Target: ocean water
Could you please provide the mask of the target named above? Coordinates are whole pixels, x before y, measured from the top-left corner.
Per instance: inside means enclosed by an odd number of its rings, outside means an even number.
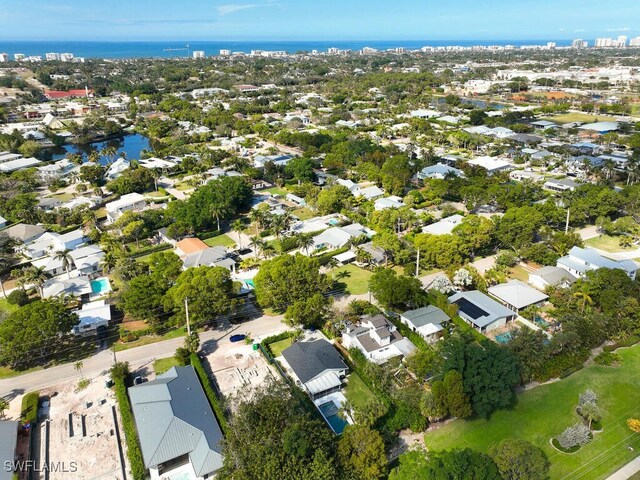
[[[544,45],[547,41],[539,40],[486,41],[478,40],[429,40],[375,41],[259,41],[254,41],[141,41],[122,42],[94,41],[0,41],[0,52],[7,52],[12,59],[14,53],[22,53],[28,56],[39,55],[43,57],[47,52],[72,53],[77,57],[118,59],[127,58],[165,58],[188,57],[193,50],[204,50],[206,56],[217,55],[221,49],[248,53],[253,50],[285,51],[289,53],[316,50],[321,52],[333,47],[341,49],[359,50],[364,47],[371,47],[381,50],[399,47],[410,49],[418,49],[424,46],[447,46],[451,45],[462,46],[487,45]],[[571,43],[567,40],[556,41],[558,46],[565,46]]]

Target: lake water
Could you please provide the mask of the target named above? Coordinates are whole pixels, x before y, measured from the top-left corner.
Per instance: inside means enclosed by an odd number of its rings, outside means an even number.
[[[67,154],[72,153],[82,155],[85,162],[87,161],[88,154],[94,151],[99,151],[108,146],[113,146],[117,148],[118,154],[115,158],[124,152],[128,160],[140,159],[141,152],[146,149],[150,149],[150,142],[148,138],[139,134],[130,134],[123,137],[106,141],[93,143],[86,145],[67,144],[60,148],[55,150],[52,157],[54,161],[65,158]],[[107,165],[111,159],[107,157],[101,156],[99,162],[103,165]]]

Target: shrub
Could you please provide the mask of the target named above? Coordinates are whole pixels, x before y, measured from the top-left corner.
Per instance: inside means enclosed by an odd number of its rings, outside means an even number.
[[[125,382],[128,374],[128,365],[119,362],[111,370],[111,376],[115,383],[114,387],[117,401],[121,416],[124,434],[127,445],[127,455],[129,459],[132,475],[134,480],[145,480],[145,469],[136,430],[130,403]]]
[[[21,289],[16,289],[10,293],[7,297],[7,302],[12,305],[23,306],[29,302],[29,298],[25,291]]]
[[[199,378],[205,393],[208,398],[222,432],[226,435],[228,431],[228,426],[223,406],[216,394],[210,379],[205,370],[198,355],[193,352],[190,357],[190,362],[197,374]]]
[[[270,336],[262,340],[261,344],[263,349],[269,356],[268,360],[272,361],[274,357],[271,349],[270,344],[293,337],[297,335],[297,333],[293,331],[286,331],[275,335]]]
[[[640,419],[633,418],[629,418],[627,421],[628,426],[633,432],[640,433]]]
[[[603,351],[598,355],[594,358],[594,362],[599,365],[606,366],[610,366],[619,363],[620,359],[619,355],[613,352]]]
[[[35,391],[27,394],[23,397],[21,405],[21,420],[23,424],[32,423],[36,423],[38,418],[38,410],[39,392]]]
[[[89,379],[84,378],[79,381],[77,388],[78,391],[82,390],[88,387],[90,383],[91,383]]]
[[[589,428],[582,423],[577,423],[574,425],[566,428],[557,438],[558,442],[563,449],[571,449],[571,448],[585,445],[591,441],[591,434]]]
[[[579,405],[583,405],[589,403],[593,403],[593,404],[597,403],[597,396],[595,392],[591,389],[586,389],[584,392],[579,395]]]

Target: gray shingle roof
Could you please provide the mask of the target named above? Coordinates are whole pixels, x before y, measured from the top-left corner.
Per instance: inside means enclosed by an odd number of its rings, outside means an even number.
[[[404,312],[401,316],[409,321],[413,325],[418,328],[428,324],[440,324],[450,320],[447,314],[439,308],[433,305],[429,305],[418,309]]]
[[[347,369],[347,366],[338,352],[335,347],[325,340],[317,340],[313,341],[295,343],[281,352],[288,364],[302,383],[306,383],[321,374],[327,370],[343,369]]]
[[[145,467],[154,467],[180,456],[188,454],[196,475],[200,477],[214,472],[222,467],[223,459],[221,448],[222,433],[193,367],[174,367],[158,377],[153,381],[129,388],[128,391],[140,441]]]

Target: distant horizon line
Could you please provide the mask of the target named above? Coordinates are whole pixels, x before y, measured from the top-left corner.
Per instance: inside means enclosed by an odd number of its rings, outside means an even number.
[[[70,43],[74,42],[81,43],[136,43],[145,42],[149,43],[178,42],[186,43],[193,42],[213,42],[246,43],[256,42],[267,43],[277,43],[284,42],[299,43],[320,42],[324,43],[331,42],[447,42],[449,41],[454,42],[459,41],[470,42],[474,41],[483,42],[515,42],[538,41],[550,42],[557,41],[571,41],[577,39],[595,40],[597,38],[617,38],[618,34],[614,36],[592,37],[587,36],[532,38],[421,38],[342,38],[324,39],[320,38],[308,39],[291,39],[293,38],[269,39],[258,38],[250,39],[187,39],[169,38],[165,39],[151,38],[147,39],[145,38],[125,40],[115,39],[6,39],[0,38],[0,43],[36,43],[53,42]],[[624,35],[631,39],[634,35]]]

